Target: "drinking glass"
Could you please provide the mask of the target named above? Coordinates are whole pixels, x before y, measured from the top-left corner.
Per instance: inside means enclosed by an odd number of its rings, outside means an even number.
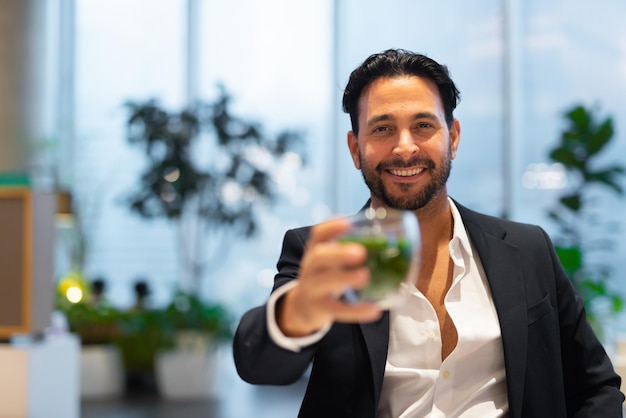
[[[383,308],[390,308],[397,301],[402,283],[416,280],[421,250],[421,239],[417,216],[409,211],[386,208],[369,208],[349,218],[352,227],[339,238],[339,242],[356,242],[366,247],[368,254],[366,264],[371,273],[369,285],[359,290],[349,289],[344,293],[344,298],[351,303],[362,301],[374,302]]]

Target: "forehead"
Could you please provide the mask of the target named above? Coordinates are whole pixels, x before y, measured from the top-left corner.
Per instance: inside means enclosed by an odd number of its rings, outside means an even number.
[[[406,75],[408,76],[388,77],[378,78],[365,88],[360,96],[358,105],[359,113],[359,119],[365,118],[366,120],[373,116],[384,114],[392,115],[402,111],[415,112],[429,111],[443,119],[444,115],[442,101],[436,84],[430,79]]]

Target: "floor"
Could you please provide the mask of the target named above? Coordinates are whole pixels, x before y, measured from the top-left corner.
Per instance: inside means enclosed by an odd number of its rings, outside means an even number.
[[[104,400],[91,400],[81,402],[81,418],[246,418],[292,418],[296,416],[304,391],[306,383],[304,379],[293,385],[282,387],[255,386],[245,383],[237,376],[228,346],[219,353],[220,358],[218,386],[209,399],[202,401],[169,402],[162,399],[151,382],[145,382],[141,385],[133,385],[134,389],[129,390],[127,395],[120,399]]]
[[[162,399],[153,384],[143,384],[140,388],[129,391],[128,395],[121,399],[101,401],[90,400],[81,402],[81,418],[251,418],[291,418],[296,417],[306,384],[305,378],[293,385],[281,387],[255,386],[245,383],[237,376],[230,351],[230,347],[226,347],[219,354],[220,362],[218,374],[219,385],[209,399],[204,401],[182,402],[169,402]]]

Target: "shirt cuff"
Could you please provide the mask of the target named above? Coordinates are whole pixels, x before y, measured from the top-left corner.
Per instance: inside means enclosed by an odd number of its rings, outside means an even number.
[[[330,323],[318,331],[308,336],[295,338],[285,336],[278,326],[276,319],[276,305],[279,299],[292,289],[298,285],[297,280],[292,280],[274,291],[270,296],[267,305],[267,327],[271,339],[275,344],[284,349],[294,352],[298,352],[303,348],[313,344],[321,340],[326,334],[331,327]]]

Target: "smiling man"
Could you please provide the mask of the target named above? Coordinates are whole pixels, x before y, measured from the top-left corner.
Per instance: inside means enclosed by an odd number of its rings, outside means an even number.
[[[541,228],[486,216],[469,210],[448,197],[446,185],[460,140],[460,123],[452,116],[460,95],[446,68],[426,56],[402,50],[390,50],[370,56],[352,73],[343,95],[344,110],[350,115],[352,129],[348,134],[348,147],[356,168],[361,170],[372,197],[365,206],[398,208],[412,211],[418,216],[422,241],[420,270],[395,306],[386,312],[369,302],[349,303],[340,296],[346,288],[363,288],[369,281],[369,271],[362,266],[367,253],[362,245],[335,240],[350,227],[345,219],[335,219],[315,226],[286,231],[273,291],[266,305],[252,309],[242,317],[234,339],[234,356],[239,375],[253,384],[289,384],[300,378],[312,363],[308,387],[300,411],[299,417],[530,417],[534,418],[587,417],[622,417],[623,394],[619,391],[620,379],[586,320],[582,301],[575,292],[558,261],[549,238]]]

